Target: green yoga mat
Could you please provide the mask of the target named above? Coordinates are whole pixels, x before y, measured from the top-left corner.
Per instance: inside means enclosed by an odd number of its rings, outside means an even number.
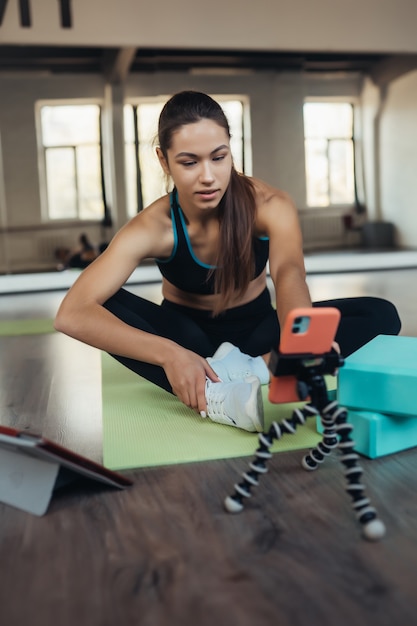
[[[52,319],[20,319],[16,320],[0,320],[0,336],[32,335],[35,334],[45,334],[55,332]]]
[[[133,373],[104,352],[102,359],[103,434],[103,453],[104,465],[110,469],[117,470],[208,460],[252,456],[258,446],[257,434],[214,423],[209,418],[203,419],[195,412],[179,402],[177,398]],[[286,435],[274,444],[271,451],[275,452],[314,447],[322,437],[316,432],[316,418],[310,418],[305,425],[299,427],[294,435]],[[264,386],[265,428],[275,421],[291,416],[295,404],[281,405],[271,404],[267,399],[268,386]]]

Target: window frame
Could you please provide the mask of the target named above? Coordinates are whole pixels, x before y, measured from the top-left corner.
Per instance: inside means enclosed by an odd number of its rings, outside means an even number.
[[[102,223],[106,215],[106,201],[104,184],[103,161],[103,139],[102,118],[104,105],[102,99],[92,98],[67,98],[63,99],[44,99],[36,101],[35,106],[35,123],[37,143],[38,159],[38,171],[40,194],[41,218],[42,223],[61,225],[78,223],[84,225]],[[90,105],[98,106],[99,110],[99,140],[98,144],[100,157],[100,178],[101,182],[100,189],[103,209],[101,217],[84,219],[80,215],[80,204],[79,199],[78,176],[76,176],[75,184],[77,215],[71,218],[70,217],[54,218],[50,216],[49,209],[46,154],[48,150],[64,148],[72,148],[75,167],[75,172],[77,175],[77,158],[76,154],[77,146],[68,144],[56,146],[45,146],[43,141],[41,112],[43,107],[66,106],[85,106]],[[95,144],[82,144],[85,145],[97,145]]]
[[[305,205],[307,211],[340,211],[341,214],[354,209],[358,206],[358,186],[357,175],[360,156],[358,153],[358,137],[357,133],[358,109],[359,102],[358,98],[350,96],[321,96],[311,97],[304,97],[303,104],[303,125],[304,147],[305,169],[305,188],[306,192]],[[328,154],[330,142],[335,141],[346,140],[351,141],[352,145],[353,165],[352,164],[353,187],[353,198],[352,202],[330,203],[326,205],[309,204],[307,190],[307,170],[306,147],[306,142],[308,138],[305,133],[304,120],[304,105],[310,103],[333,104],[347,104],[351,106],[352,110],[352,133],[350,138],[340,137],[335,137],[327,138],[327,146],[326,153]],[[329,184],[329,199],[331,195],[331,175],[330,160],[328,159],[329,166],[327,176]]]

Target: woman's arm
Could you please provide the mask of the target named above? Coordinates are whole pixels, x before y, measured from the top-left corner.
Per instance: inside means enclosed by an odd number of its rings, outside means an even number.
[[[302,242],[302,236],[298,218],[298,212],[292,200],[285,194],[279,193],[271,196],[266,208],[266,226],[270,239],[270,274],[274,284],[276,295],[276,305],[281,328],[290,310],[296,308],[312,307],[312,303],[306,280]],[[331,346],[340,354],[340,348],[335,340]]]
[[[133,358],[140,356],[150,356],[152,352],[146,349],[146,337],[141,337],[142,333],[122,322],[102,306],[105,301],[118,291],[139,264],[151,251],[155,231],[160,232],[154,219],[141,215],[130,222],[119,231],[105,251],[88,267],[84,270],[66,295],[58,311],[55,321],[55,328],[81,341],[107,351]]]
[[[206,360],[172,341],[129,326],[103,307],[103,303],[122,287],[127,279],[144,258],[168,256],[172,249],[173,238],[169,220],[164,217],[163,211],[153,211],[147,209],[122,228],[104,252],[88,267],[84,270],[65,297],[58,311],[55,321],[56,329],[74,338],[104,351],[153,364],[163,367],[174,392],[183,403],[199,411],[206,411],[205,392],[205,381],[207,375],[213,380],[219,380],[206,361]]]
[[[302,243],[302,237],[296,208],[289,196],[266,185],[262,185],[258,193],[257,228],[269,236],[270,244],[269,270],[275,288],[277,313],[281,327],[290,310],[300,307],[308,307],[312,305],[306,279]]]

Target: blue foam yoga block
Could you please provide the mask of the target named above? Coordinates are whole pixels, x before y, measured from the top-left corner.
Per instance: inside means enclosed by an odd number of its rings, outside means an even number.
[[[340,405],[350,409],[388,414],[417,417],[417,338],[411,337],[379,335],[364,346],[345,359],[345,365],[339,370],[338,385],[338,401]]]
[[[347,421],[354,427],[351,436],[355,443],[355,451],[371,459],[394,453],[417,446],[417,420],[412,416],[407,416],[389,415],[376,412],[364,411],[358,411],[349,409]],[[323,431],[319,417],[317,419],[317,428],[319,432]]]

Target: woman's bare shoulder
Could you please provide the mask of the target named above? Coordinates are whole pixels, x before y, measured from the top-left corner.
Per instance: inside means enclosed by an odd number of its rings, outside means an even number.
[[[254,178],[250,178],[254,189],[257,208],[261,208],[265,205],[286,206],[294,206],[293,200],[289,194],[283,190],[276,188],[260,179]]]
[[[256,180],[254,186],[256,197],[256,206],[255,227],[258,235],[265,235],[269,237],[270,243],[270,268],[274,268],[274,273],[279,264],[280,268],[289,263],[302,267],[303,263],[302,256],[302,237],[297,208],[290,195],[286,192],[276,188],[262,181]]]
[[[170,199],[168,194],[159,198],[142,210],[133,218],[132,218],[128,224],[134,227],[142,227],[146,226],[149,227],[152,225],[155,227],[167,227],[171,224],[170,209]]]
[[[169,253],[172,248],[173,242],[173,235],[171,218],[170,213],[170,206],[169,195],[160,198],[144,209],[123,226],[115,237],[124,246],[128,246],[137,250],[142,258],[149,257],[149,258],[163,256]]]
[[[266,235],[271,236],[272,230],[281,229],[286,224],[296,225],[298,221],[298,213],[295,205],[290,195],[286,192],[258,179],[252,179],[255,196],[256,210],[255,222],[258,235]]]

